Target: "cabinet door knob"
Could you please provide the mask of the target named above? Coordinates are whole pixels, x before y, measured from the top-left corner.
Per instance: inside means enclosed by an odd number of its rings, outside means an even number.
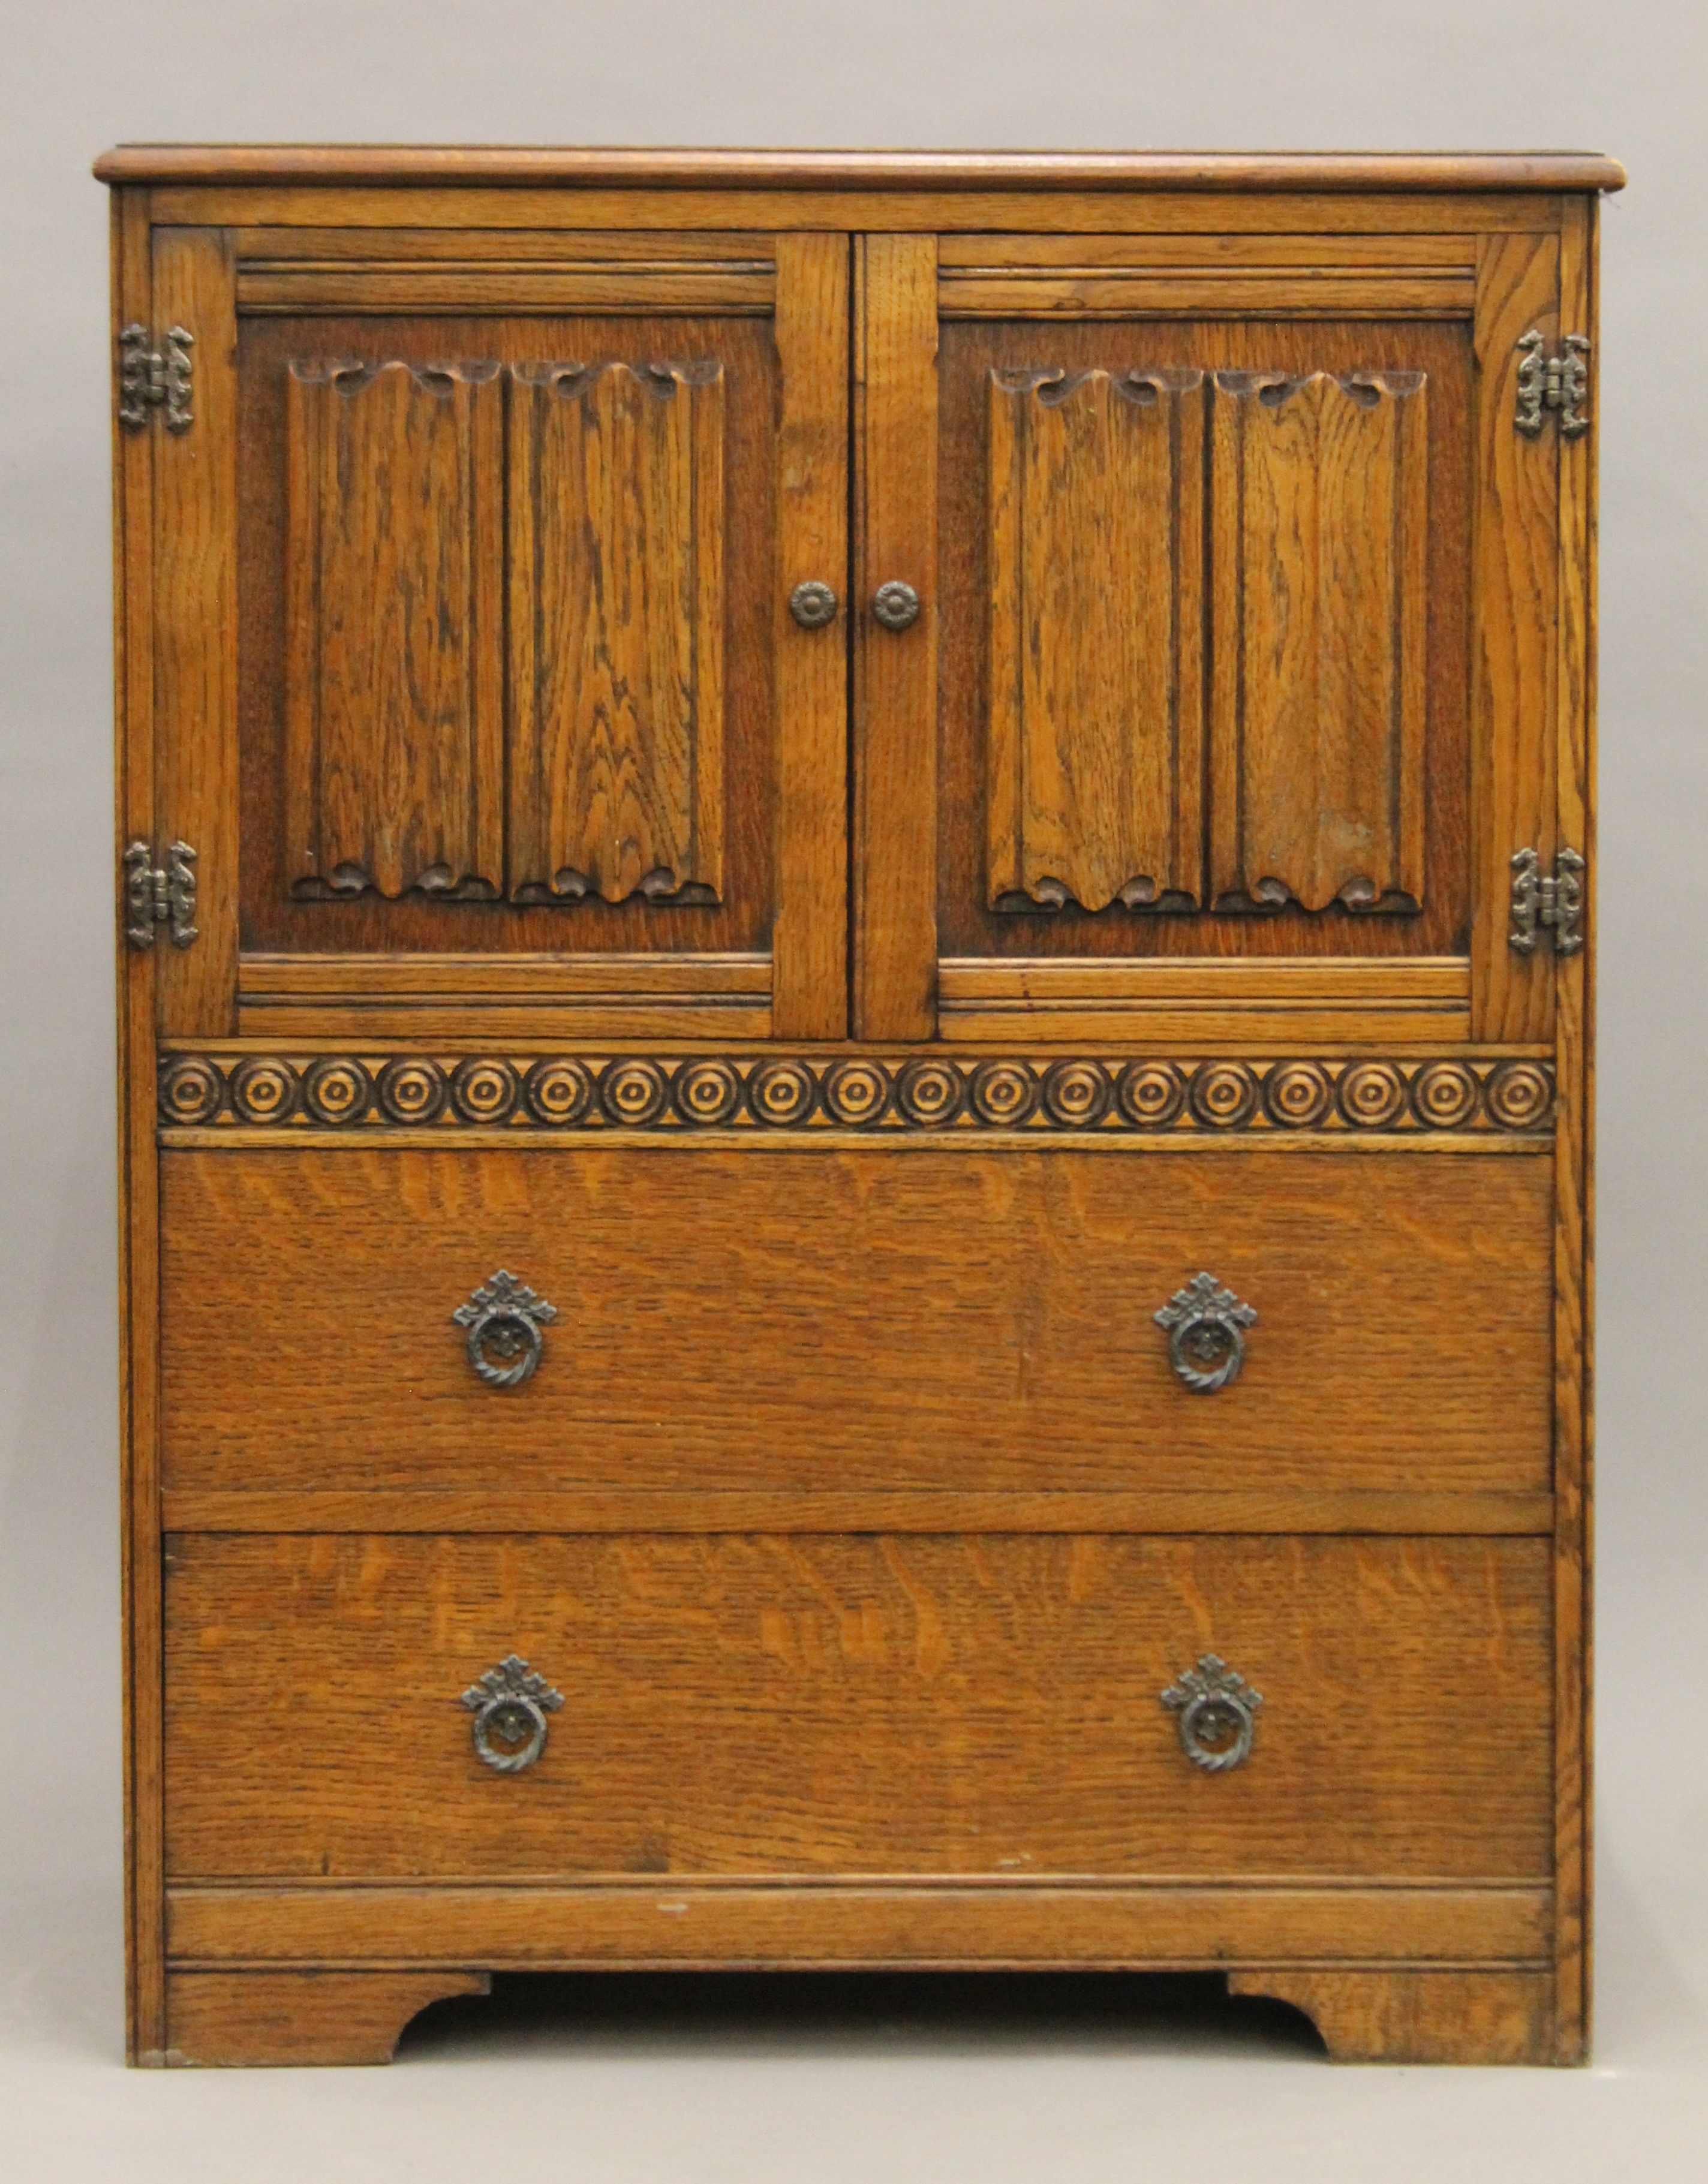
[[[1214,1393],[1231,1384],[1239,1375],[1245,1353],[1243,1330],[1257,1322],[1257,1310],[1242,1301],[1208,1272],[1202,1272],[1153,1315],[1156,1323],[1168,1331],[1170,1362],[1178,1378],[1193,1392]]]
[[[556,1318],[556,1308],[502,1268],[450,1315],[454,1322],[467,1329],[466,1352],[471,1367],[483,1381],[500,1388],[513,1388],[528,1379],[539,1365],[543,1351],[543,1328]]]
[[[910,584],[891,580],[881,585],[874,595],[871,610],[878,621],[887,629],[898,632],[910,627],[918,618],[921,610],[920,596]]]
[[[485,1765],[501,1773],[516,1773],[535,1763],[544,1750],[548,1735],[547,1716],[564,1705],[562,1696],[520,1657],[511,1653],[460,1695],[460,1703],[472,1713],[472,1736],[475,1751]]]
[[[1263,1704],[1263,1697],[1217,1655],[1208,1652],[1160,1694],[1161,1703],[1176,1714],[1181,1747],[1193,1764],[1210,1773],[1225,1771],[1242,1763],[1252,1750],[1256,1710]]]
[[[818,580],[808,580],[797,584],[790,596],[789,607],[793,617],[803,629],[813,630],[824,627],[834,619],[839,604],[836,593],[831,586]]]

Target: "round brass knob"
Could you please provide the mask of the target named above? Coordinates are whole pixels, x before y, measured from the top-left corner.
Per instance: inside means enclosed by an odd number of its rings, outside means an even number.
[[[790,596],[789,605],[792,616],[801,627],[810,630],[823,627],[835,618],[839,604],[836,593],[829,585],[818,580],[807,580],[797,585]]]
[[[911,585],[899,581],[890,581],[880,585],[874,597],[871,607],[874,616],[883,627],[895,632],[905,630],[917,620],[921,610],[920,597]]]

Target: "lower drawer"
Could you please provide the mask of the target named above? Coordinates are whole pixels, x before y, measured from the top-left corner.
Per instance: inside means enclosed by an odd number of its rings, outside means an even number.
[[[181,1535],[168,1540],[165,1669],[167,1864],[174,1879],[507,1879],[589,1875],[1109,1875],[1537,1880],[1550,1870],[1549,1545],[1542,1539],[870,1535]],[[482,1717],[461,1696],[516,1653],[561,1696],[532,1763],[500,1771],[476,1751]],[[1248,1753],[1220,1769],[1198,1763],[1238,1747],[1238,1709],[1207,1722],[1195,1761],[1162,1694],[1211,1652],[1260,1693]],[[485,1724],[491,1758],[527,1752],[527,1709]]]

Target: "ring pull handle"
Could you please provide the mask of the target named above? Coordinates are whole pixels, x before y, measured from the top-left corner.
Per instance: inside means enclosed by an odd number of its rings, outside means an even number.
[[[533,1376],[543,1353],[543,1328],[556,1318],[556,1308],[502,1268],[449,1317],[467,1330],[466,1351],[471,1367],[483,1381],[500,1388],[514,1388]]]
[[[1262,1696],[1216,1654],[1207,1653],[1160,1694],[1161,1703],[1176,1714],[1179,1736],[1183,1751],[1194,1765],[1212,1773],[1225,1772],[1242,1763],[1251,1752],[1257,1710],[1263,1703]]]
[[[803,629],[814,630],[825,627],[835,618],[839,605],[837,594],[830,585],[818,580],[808,580],[797,584],[790,593],[788,604],[792,616]]]
[[[921,601],[916,590],[909,584],[897,580],[881,584],[874,595],[872,604],[873,614],[880,625],[894,632],[904,630],[918,620],[921,610]]]
[[[511,1654],[460,1695],[460,1703],[472,1713],[472,1737],[476,1752],[484,1764],[500,1773],[517,1773],[537,1763],[544,1750],[548,1736],[548,1715],[563,1706],[563,1696],[517,1655]]]
[[[1244,1329],[1256,1323],[1258,1312],[1207,1272],[1202,1272],[1153,1315],[1156,1323],[1168,1331],[1170,1362],[1181,1382],[1193,1392],[1212,1393],[1229,1385],[1239,1374],[1245,1356]]]

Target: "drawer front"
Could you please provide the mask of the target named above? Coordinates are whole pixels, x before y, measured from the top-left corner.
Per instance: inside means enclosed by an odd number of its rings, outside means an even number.
[[[1545,1490],[1549,1482],[1552,1309],[1549,1163],[1528,1155],[1283,1154],[1125,1155],[1104,1151],[578,1150],[573,1151],[295,1150],[163,1154],[164,1474],[168,1488],[607,1488],[1305,1489]],[[555,1308],[532,1377],[507,1387],[479,1378],[453,1313],[505,1268]],[[1188,1388],[1192,1329],[1177,1361],[1155,1314],[1204,1271],[1254,1311],[1240,1374],[1213,1394]]]
[[[165,1681],[167,1867],[176,1879],[487,1879],[606,1875],[1041,1875],[1536,1880],[1549,1872],[1551,1819],[1549,1547],[1537,1540],[953,1536],[175,1536],[168,1541]],[[1212,1652],[1259,1694],[1248,1752],[1218,1771],[1189,1758],[1181,1734],[1181,1676]],[[477,1752],[481,1678],[516,1654],[549,1684],[539,1757],[505,1772]],[[526,1719],[487,1730],[497,1758],[527,1751]]]

